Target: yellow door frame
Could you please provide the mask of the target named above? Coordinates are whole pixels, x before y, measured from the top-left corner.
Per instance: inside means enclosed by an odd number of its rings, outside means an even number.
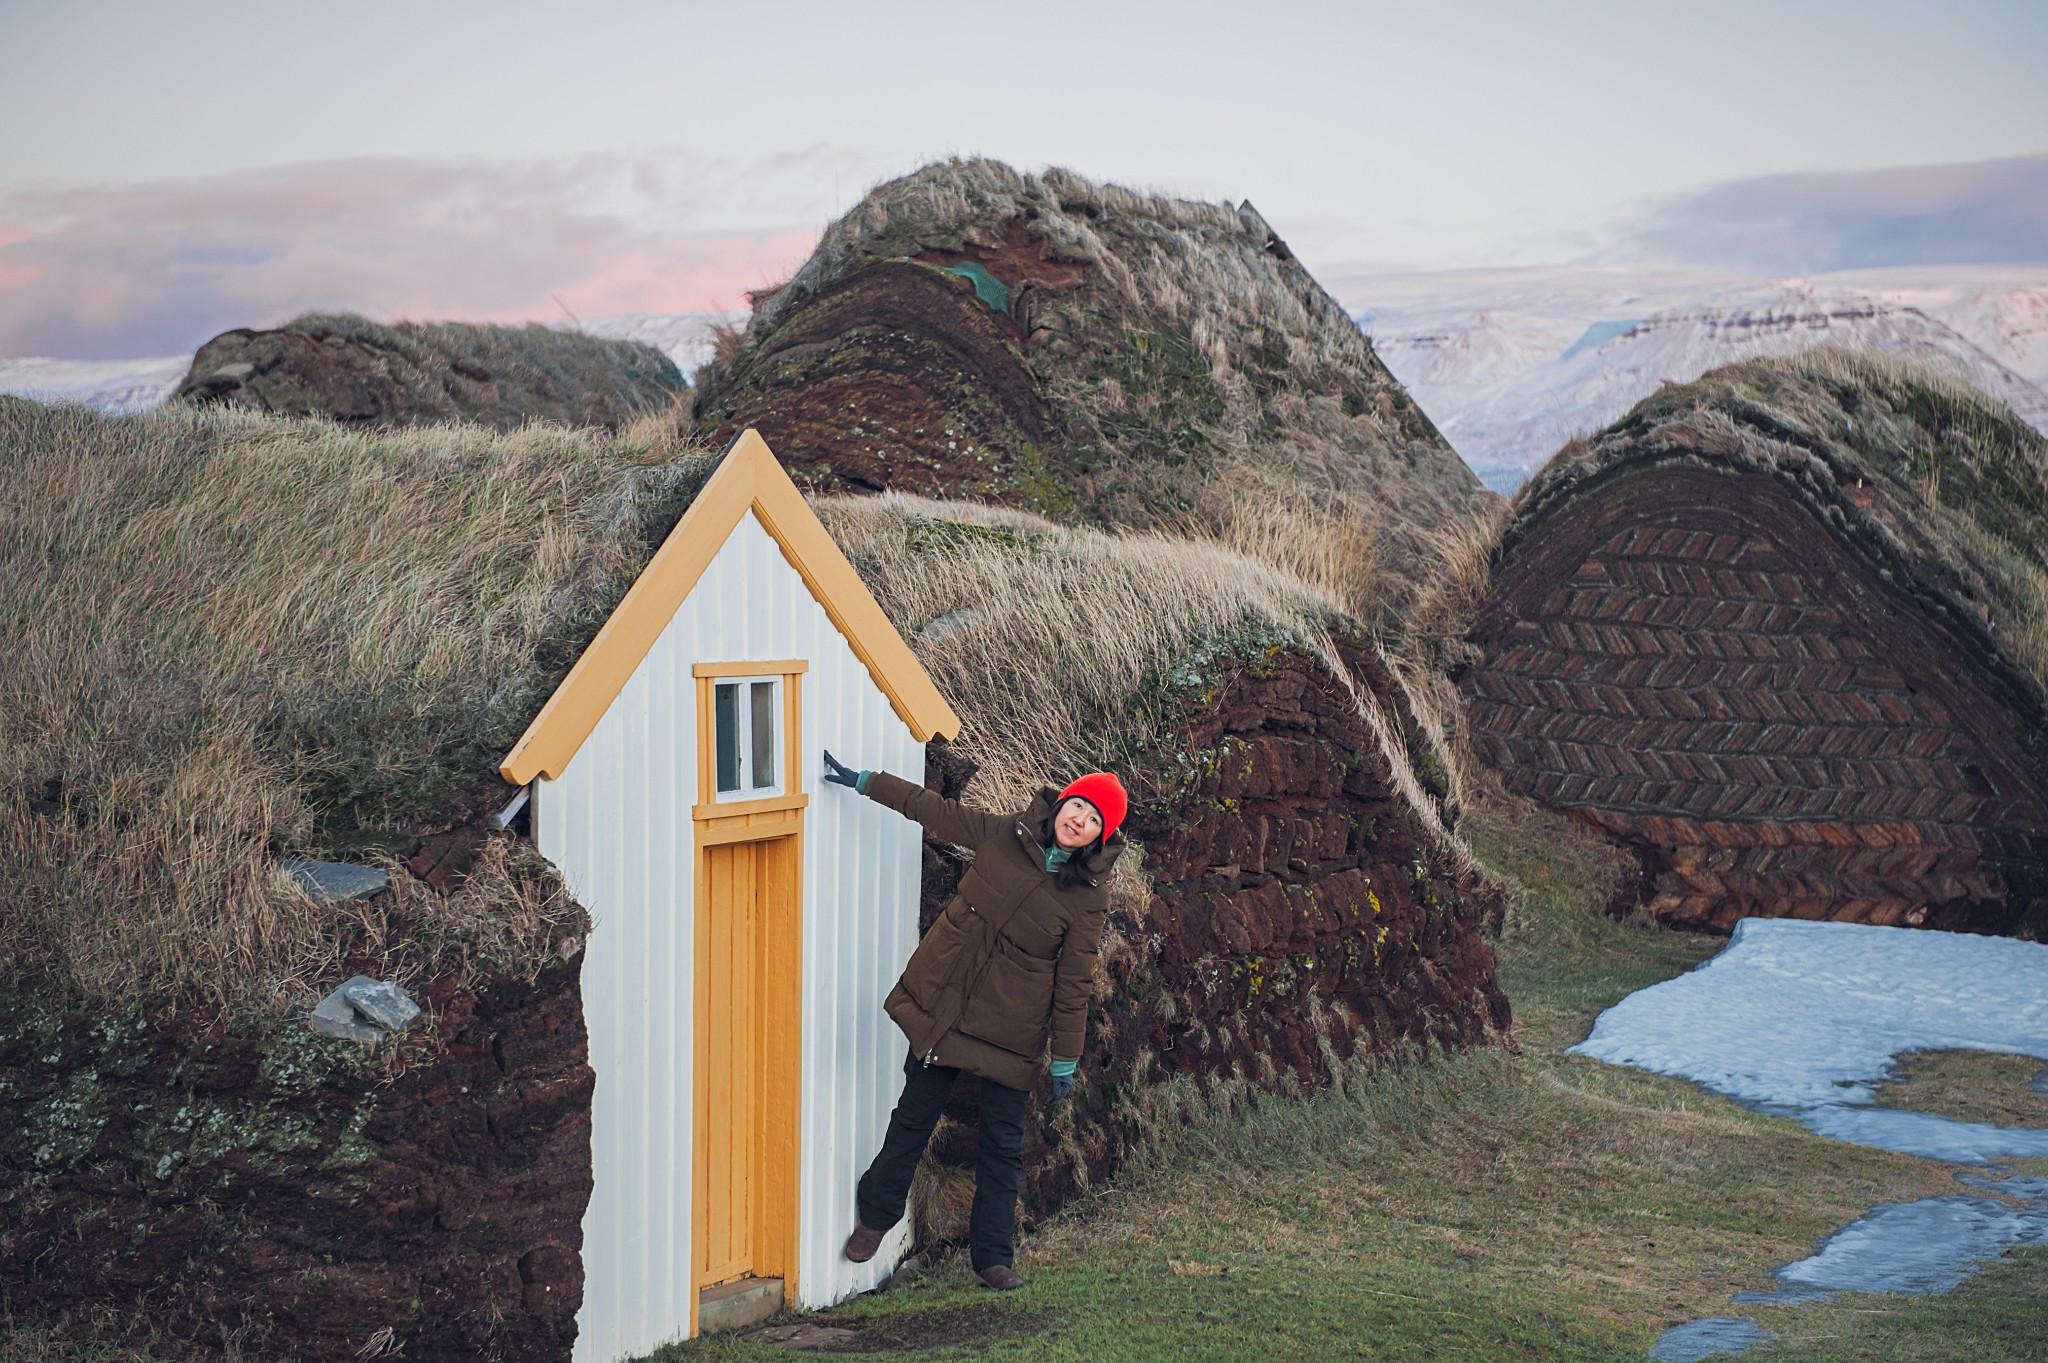
[[[800,1215],[801,967],[803,819],[809,796],[802,791],[801,679],[808,666],[803,660],[696,664],[700,801],[693,808],[694,1021],[692,1190],[693,1196],[689,1334],[699,1333],[699,1299],[706,1277],[712,1190],[708,1151],[713,1090],[731,1093],[730,1082],[715,1082],[707,1056],[711,1029],[709,984],[714,948],[711,917],[713,849],[740,843],[758,844],[757,885],[748,981],[750,1018],[758,1065],[747,1099],[755,1106],[750,1164],[755,1186],[765,1195],[749,1196],[753,1276],[782,1278],[785,1304],[796,1301]],[[783,795],[757,800],[716,802],[712,688],[721,677],[780,677],[783,684]]]

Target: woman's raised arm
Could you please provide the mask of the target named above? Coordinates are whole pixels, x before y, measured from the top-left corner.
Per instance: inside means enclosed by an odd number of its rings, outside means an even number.
[[[967,807],[959,801],[947,799],[924,787],[885,772],[865,771],[855,772],[826,753],[825,759],[828,768],[827,781],[848,786],[916,821],[934,837],[971,850],[985,840],[1007,816],[993,815]]]

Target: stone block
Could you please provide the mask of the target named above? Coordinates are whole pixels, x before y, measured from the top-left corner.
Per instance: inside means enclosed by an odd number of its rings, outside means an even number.
[[[369,898],[385,889],[389,882],[387,873],[374,868],[344,863],[284,859],[279,866],[310,897],[321,902],[343,902]]]
[[[308,1027],[318,1035],[372,1044],[402,1031],[421,1012],[418,1006],[396,982],[376,980],[359,974],[328,994],[312,1011],[308,1019]]]
[[[781,1278],[745,1278],[701,1290],[698,1301],[698,1329],[700,1334],[735,1332],[770,1319],[781,1310],[784,1298],[784,1284]]]

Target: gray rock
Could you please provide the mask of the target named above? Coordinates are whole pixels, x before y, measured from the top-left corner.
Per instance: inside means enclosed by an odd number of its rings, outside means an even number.
[[[388,874],[374,868],[344,863],[295,860],[284,860],[279,865],[311,898],[323,902],[342,902],[369,898],[385,889],[389,882]]]
[[[322,1036],[374,1045],[386,1035],[383,1029],[362,1021],[342,991],[338,988],[312,1010],[307,1023],[310,1030]]]
[[[754,1330],[743,1337],[749,1341],[786,1349],[802,1351],[811,1350],[837,1352],[845,1351],[847,1346],[858,1339],[858,1333],[851,1329],[800,1322]]]
[[[341,992],[359,1015],[394,1034],[401,1032],[418,1016],[421,1010],[408,993],[391,981],[380,981],[358,975],[341,987]]]
[[[400,1033],[422,1011],[404,990],[391,981],[379,981],[367,976],[355,976],[329,994],[310,1014],[307,1025],[316,1034],[374,1045],[388,1035]]]

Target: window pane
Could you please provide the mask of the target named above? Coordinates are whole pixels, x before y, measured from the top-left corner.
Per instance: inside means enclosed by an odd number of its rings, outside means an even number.
[[[728,683],[715,685],[714,711],[716,778],[716,791],[725,792],[739,790],[739,744],[738,683]]]
[[[752,786],[757,789],[773,787],[778,783],[775,750],[776,721],[775,704],[776,685],[771,682],[754,682],[752,686]]]

